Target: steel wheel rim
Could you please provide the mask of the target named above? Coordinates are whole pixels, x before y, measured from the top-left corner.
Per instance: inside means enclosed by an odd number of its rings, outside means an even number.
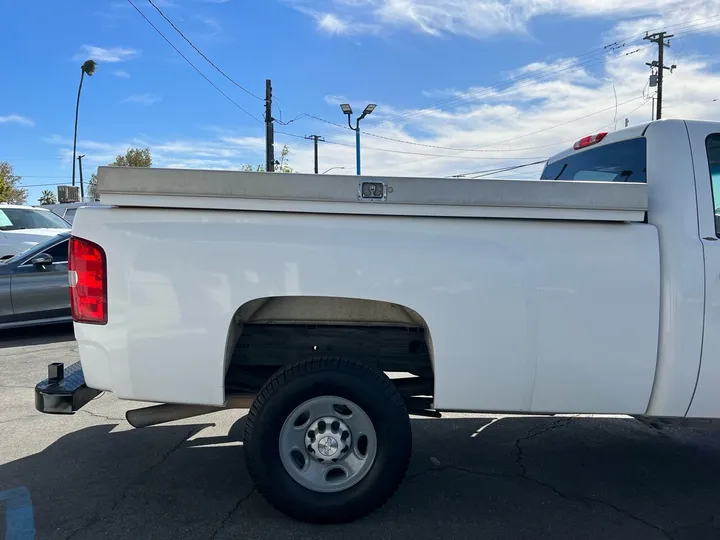
[[[286,419],[280,431],[279,442],[280,458],[287,473],[300,485],[312,491],[324,493],[333,493],[347,490],[362,480],[372,468],[377,452],[377,441],[376,432],[372,422],[364,410],[352,401],[336,396],[319,396],[306,401],[294,409]]]

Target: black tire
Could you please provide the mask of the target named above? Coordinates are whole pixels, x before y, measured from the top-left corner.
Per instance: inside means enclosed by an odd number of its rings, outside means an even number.
[[[306,360],[282,369],[269,379],[258,395],[247,417],[244,438],[244,449],[248,471],[259,492],[280,511],[297,520],[312,523],[340,523],[358,519],[378,509],[394,494],[405,476],[411,454],[412,440],[409,416],[404,401],[389,378],[385,374],[359,362],[336,358],[320,358]],[[373,423],[377,439],[377,450],[373,464],[365,477],[353,486],[343,491],[332,493],[323,493],[304,488],[289,475],[280,459],[279,436],[284,422],[296,407],[310,399],[325,395],[334,395],[351,401],[361,407]]]

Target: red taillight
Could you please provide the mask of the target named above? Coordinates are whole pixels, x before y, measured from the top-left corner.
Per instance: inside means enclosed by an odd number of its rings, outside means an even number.
[[[596,144],[600,142],[607,136],[608,132],[602,132],[595,135],[588,136],[581,139],[574,144],[574,150],[578,150]]]
[[[103,325],[107,323],[107,289],[106,258],[103,249],[95,243],[81,238],[71,237],[69,244],[69,259],[68,266],[69,274],[72,317],[75,322]]]

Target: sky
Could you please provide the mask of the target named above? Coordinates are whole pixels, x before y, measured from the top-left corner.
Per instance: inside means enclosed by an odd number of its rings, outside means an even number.
[[[289,164],[296,172],[313,173],[313,144],[305,136],[320,135],[319,172],[355,175],[355,138],[338,104],[349,103],[357,114],[370,102],[378,106],[362,123],[362,174],[382,176],[476,176],[490,171],[543,160],[586,135],[650,121],[654,88],[649,86],[650,62],[657,57],[657,46],[642,39],[646,33],[665,29],[674,36],[664,58],[675,70],[666,72],[663,117],[720,120],[720,0],[152,0],[74,0],[70,2],[40,1],[6,3],[0,49],[4,82],[0,87],[0,161],[11,162],[35,205],[40,192],[71,181],[75,104],[82,63],[89,58],[97,61],[97,72],[83,82],[78,129],[78,153],[84,155],[84,179],[130,147],[150,147],[155,167],[230,169],[264,162],[264,80],[273,80],[276,154],[287,144]],[[538,178],[542,164],[496,173],[497,177]]]

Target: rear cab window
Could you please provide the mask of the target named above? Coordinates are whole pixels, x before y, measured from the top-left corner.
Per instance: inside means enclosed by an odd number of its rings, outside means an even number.
[[[647,183],[647,146],[645,137],[636,138],[577,151],[560,158],[546,166],[541,176],[541,180],[564,180],[618,182]]]
[[[720,134],[710,134],[706,140],[706,146],[713,198],[713,204],[715,219],[716,236],[720,238]]]

